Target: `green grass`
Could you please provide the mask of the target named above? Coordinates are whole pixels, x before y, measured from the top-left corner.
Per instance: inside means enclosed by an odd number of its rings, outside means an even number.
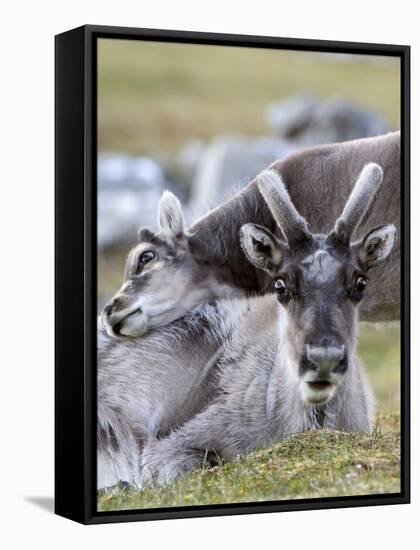
[[[233,462],[221,464],[210,469],[199,469],[180,481],[158,488],[150,488],[139,491],[132,489],[122,489],[113,494],[101,494],[98,499],[98,510],[103,511],[195,505],[284,500],[293,499],[393,493],[400,492],[400,446],[399,413],[380,415],[374,432],[369,434],[316,431],[299,434],[269,448],[256,451]]]
[[[219,133],[265,134],[269,131],[264,116],[266,104],[307,90],[320,97],[342,97],[380,113],[392,127],[399,128],[400,79],[399,60],[378,61],[374,63],[365,56],[346,58],[304,52],[196,45],[154,43],[114,40],[100,40],[98,48],[98,145],[100,150],[107,149],[136,153],[156,154],[173,152],[189,139],[196,137],[208,140]]]
[[[373,390],[376,402],[376,407],[379,412],[383,412],[398,409],[400,404],[400,322],[392,323],[361,323],[358,348],[359,355],[363,363]]]

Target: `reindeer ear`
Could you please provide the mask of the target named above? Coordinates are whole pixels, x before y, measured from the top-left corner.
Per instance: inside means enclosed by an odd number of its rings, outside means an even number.
[[[182,237],[184,234],[184,228],[185,224],[181,204],[175,195],[169,191],[164,191],[159,203],[158,214],[158,223],[161,230],[166,236],[172,239],[176,239]]]
[[[287,245],[279,240],[268,230],[261,226],[253,224],[247,224],[241,227],[240,234],[240,240],[242,248],[249,261],[254,265],[259,268],[273,274],[277,271],[282,261],[284,253]]]
[[[352,245],[356,248],[358,261],[363,269],[367,270],[384,261],[390,253],[394,245],[396,230],[395,226],[391,224],[388,224],[374,229],[370,232],[360,241]]]

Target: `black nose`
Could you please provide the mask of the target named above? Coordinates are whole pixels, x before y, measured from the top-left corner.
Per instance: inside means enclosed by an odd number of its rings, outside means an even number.
[[[118,309],[121,304],[120,305],[120,301],[118,298],[114,298],[104,307],[103,312],[106,317],[110,317],[112,313],[113,313]]]
[[[319,376],[328,378],[330,374],[343,374],[347,368],[347,360],[345,346],[343,345],[331,345],[327,346],[323,345],[306,345],[303,359],[301,363],[301,368],[304,372],[311,371],[316,371]]]
[[[103,310],[104,315],[108,317],[112,314],[113,308],[113,302],[106,305]]]

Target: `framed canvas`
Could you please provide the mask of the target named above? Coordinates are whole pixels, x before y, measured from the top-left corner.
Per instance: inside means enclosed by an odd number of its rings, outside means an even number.
[[[84,26],[56,36],[56,256],[55,513],[86,524],[127,521],[408,503],[410,497],[409,382],[409,302],[410,48],[406,46],[93,26]]]

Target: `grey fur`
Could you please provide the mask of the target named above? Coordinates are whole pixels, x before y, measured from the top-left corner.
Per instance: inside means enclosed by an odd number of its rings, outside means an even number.
[[[383,172],[381,167],[377,164],[372,162],[366,165],[363,169],[349,198],[339,219],[337,220],[332,234],[342,240],[347,245],[352,236],[359,226],[383,180]]]
[[[371,208],[369,214],[359,226],[354,238],[358,238],[372,229],[385,223],[392,223],[397,229],[395,245],[382,270],[375,270],[370,275],[371,282],[361,305],[360,315],[363,320],[379,321],[400,319],[400,192],[401,186],[400,131],[382,136],[355,140],[337,144],[317,146],[293,154],[273,164],[271,168],[281,175],[292,202],[301,215],[308,223],[312,233],[324,233],[330,230],[342,212],[347,198],[362,169],[367,163],[374,162],[381,166],[384,174],[380,193]],[[207,270],[211,270],[218,278],[250,293],[267,292],[270,284],[269,277],[248,262],[240,244],[239,233],[241,226],[247,223],[259,224],[280,235],[269,208],[261,198],[256,178],[242,191],[195,223],[191,228],[190,245]]]
[[[143,338],[121,342],[111,338],[99,326],[98,386],[98,489],[111,486],[123,480],[141,486],[153,480],[162,483],[178,477],[214,456],[231,459],[254,448],[278,441],[298,432],[321,427],[351,431],[369,431],[371,427],[371,394],[359,364],[355,361],[333,398],[323,408],[304,404],[298,391],[299,379],[292,376],[281,340],[281,326],[285,319],[272,294],[262,297],[220,300],[213,305],[202,305],[171,325],[151,332]],[[110,431],[114,433],[116,444],[111,442]]]
[[[165,191],[160,200],[158,212],[158,222],[161,230],[158,234],[145,227],[139,229],[139,244],[131,250],[127,260],[123,284],[120,289],[105,307],[102,315],[105,328],[110,336],[121,338],[142,336],[153,329],[175,321],[193,309],[196,305],[218,298],[242,294],[241,290],[218,279],[216,271],[203,268],[189,247],[189,235],[184,229],[184,220],[181,206],[178,200],[171,192]],[[149,254],[148,262],[142,262],[143,254]]]
[[[298,212],[292,202],[281,177],[281,174],[274,170],[264,170],[257,178],[257,182],[258,188],[269,208],[276,222],[282,230],[290,245],[305,240],[310,240],[310,234],[308,230],[306,221]]]
[[[271,263],[269,271],[271,279],[288,280],[288,274],[301,270],[299,289],[289,282],[290,300],[279,294],[280,306],[273,296],[219,300],[211,305],[201,305],[176,322],[152,332],[140,339],[119,341],[110,337],[99,326],[98,377],[98,488],[123,479],[141,486],[150,482],[165,483],[216,457],[228,459],[299,432],[320,427],[350,431],[370,431],[372,403],[369,387],[356,356],[357,307],[360,297],[355,297],[353,275],[342,277],[343,272],[360,272],[359,258],[369,255],[370,263],[367,269],[384,260],[393,226],[387,226],[374,235],[375,246],[366,238],[344,250],[329,243],[327,235],[312,235],[310,242],[312,258],[308,259],[308,242],[293,246],[254,226],[255,232],[249,225],[242,235],[243,242],[251,240],[244,248],[251,261],[261,253],[269,255]],[[322,270],[334,270],[335,277],[319,276]],[[318,259],[334,256],[333,262]],[[261,234],[263,247],[258,246]],[[314,327],[318,331],[314,342]],[[275,256],[278,247],[282,252]]]
[[[184,234],[185,223],[180,203],[176,196],[172,193],[166,190],[163,194],[159,203],[158,220],[160,228],[164,235],[171,239],[176,238],[181,238]]]

